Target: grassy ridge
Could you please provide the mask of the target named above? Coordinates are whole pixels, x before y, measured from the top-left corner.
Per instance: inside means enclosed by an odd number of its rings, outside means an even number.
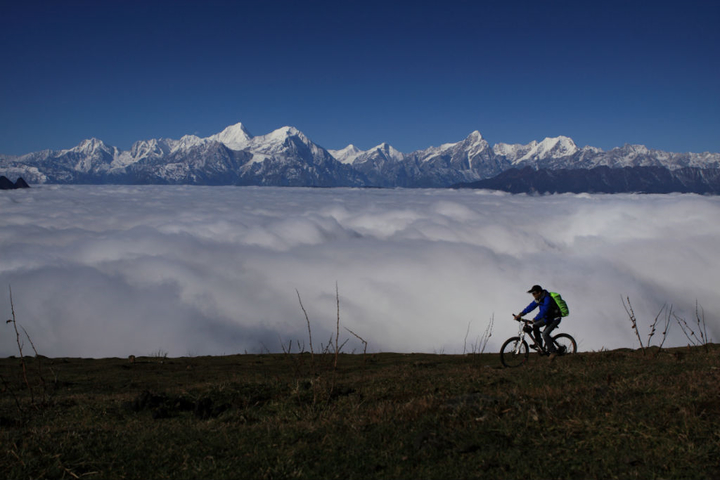
[[[551,361],[535,356],[527,367],[502,370],[497,354],[470,356],[413,354],[339,355],[337,370],[330,355],[245,355],[218,357],[117,359],[43,359],[46,400],[37,375],[37,359],[28,359],[28,370],[37,408],[33,408],[16,358],[0,360],[0,374],[5,380],[0,397],[0,474],[1,478],[359,478],[718,478],[720,472],[720,344],[708,347],[645,352],[624,350],[580,354]]]

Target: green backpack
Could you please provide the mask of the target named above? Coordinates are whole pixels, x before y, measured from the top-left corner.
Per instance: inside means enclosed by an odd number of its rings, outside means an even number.
[[[569,315],[569,309],[567,304],[562,298],[560,294],[555,292],[549,292],[559,309],[561,313],[561,317],[565,317]]]

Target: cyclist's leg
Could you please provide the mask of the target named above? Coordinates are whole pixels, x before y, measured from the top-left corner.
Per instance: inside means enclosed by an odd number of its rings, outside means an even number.
[[[534,340],[540,351],[543,349],[543,339],[539,326],[540,326],[538,322],[534,322],[532,327],[533,329],[533,334]]]
[[[547,350],[551,353],[556,353],[556,349],[553,340],[552,342],[551,334],[554,329],[558,326],[561,320],[559,317],[548,323],[542,333],[542,337],[544,340]]]

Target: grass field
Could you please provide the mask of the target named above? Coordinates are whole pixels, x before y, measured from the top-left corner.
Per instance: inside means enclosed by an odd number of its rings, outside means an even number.
[[[0,477],[11,479],[32,478],[242,478],[255,479],[310,478],[364,479],[533,478],[720,478],[720,345],[656,351],[619,350],[585,353],[550,360],[535,355],[526,367],[502,369],[497,355],[378,354],[370,356],[340,354],[334,368],[334,355],[248,355],[178,358],[150,357],[123,359],[26,358],[28,382],[24,379],[19,358],[0,359],[1,390],[0,401]]]

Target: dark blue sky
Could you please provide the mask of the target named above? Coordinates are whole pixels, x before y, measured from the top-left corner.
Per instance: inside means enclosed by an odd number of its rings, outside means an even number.
[[[0,153],[17,154],[44,149],[70,148],[90,136],[127,150],[135,140],[162,137],[179,138],[185,134],[210,135],[240,121],[256,136],[290,124],[326,148],[341,148],[352,142],[363,150],[385,141],[404,152],[460,140],[476,129],[490,142],[523,143],[564,134],[579,144],[608,149],[630,142],[673,152],[720,150],[720,1],[647,2],[511,1],[374,2],[228,1],[0,1]]]

